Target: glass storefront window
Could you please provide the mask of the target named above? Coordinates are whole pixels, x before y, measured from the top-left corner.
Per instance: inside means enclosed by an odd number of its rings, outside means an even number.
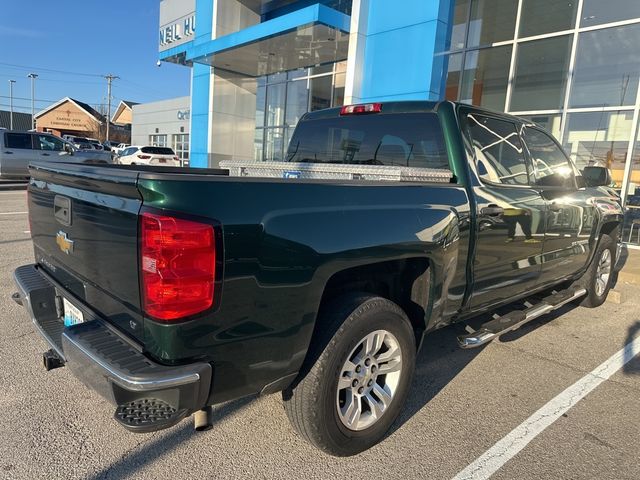
[[[576,0],[523,0],[520,24],[519,37],[521,38],[566,30],[574,28],[578,1]]]
[[[613,179],[617,188],[621,188],[629,142],[632,135],[632,127],[633,111],[623,111],[603,112],[596,112],[572,113],[568,115],[564,136],[564,148],[569,153],[579,169],[589,165],[605,166],[611,169]]]
[[[266,115],[266,126],[273,126],[282,125],[284,121],[285,102],[286,84],[280,83],[281,84],[267,85],[267,92]]]
[[[313,111],[328,108],[331,106],[332,96],[332,90],[333,76],[323,76],[310,79],[310,92],[311,97],[310,106],[310,111]]]
[[[298,80],[288,83],[286,109],[286,124],[288,125],[295,126],[300,119],[308,110],[309,94],[309,90],[307,86],[308,82],[305,78],[302,80]]]
[[[287,72],[287,79],[289,80],[293,80],[298,78],[305,77],[308,75],[308,69],[304,68],[303,68]]]
[[[333,72],[334,66],[334,64],[325,64],[327,65],[322,65],[314,67],[313,66],[310,70],[309,75],[312,76],[330,73]]]
[[[640,129],[639,129],[632,158],[631,174],[629,180],[625,205],[626,207],[625,216],[621,238],[624,241],[640,247]]]
[[[264,151],[264,159],[267,161],[283,161],[284,149],[284,128],[265,128]]]
[[[627,19],[640,17],[640,2],[636,0],[584,0],[583,6],[581,26],[583,27],[608,23]]]
[[[562,108],[564,104],[566,81],[573,35],[568,35],[521,43],[518,46],[516,67],[511,100],[510,111],[550,110]]]
[[[561,132],[561,120],[562,116],[559,114],[551,114],[549,115],[525,115],[519,117],[526,119],[539,126],[545,130],[550,133],[558,140],[560,140]]]
[[[266,86],[258,86],[256,92],[256,126],[260,127],[264,126],[265,118],[265,112],[266,90]]]
[[[267,83],[278,83],[283,82],[287,80],[287,73],[285,72],[281,72],[279,73],[273,74],[267,76]]]
[[[264,128],[256,128],[254,136],[254,161],[263,161],[264,159],[263,151],[264,145]]]
[[[458,50],[465,47],[467,23],[469,12],[469,0],[458,0],[455,2],[453,23],[450,39],[445,47],[446,50]]]
[[[467,52],[465,58],[461,93],[460,98],[462,102],[494,109],[500,111],[504,111],[512,47],[504,46]]]
[[[173,147],[174,151],[179,158],[183,161],[188,161],[189,157],[189,134],[173,134]]]
[[[635,103],[636,95],[640,73],[640,24],[624,26],[586,32],[580,34],[575,65],[575,70],[570,102],[570,107],[597,107],[631,105]]]
[[[473,0],[471,10],[471,17],[469,25],[468,42],[468,47],[487,45],[497,42],[514,39],[515,24],[518,2],[518,0]]]
[[[333,107],[340,106],[344,105],[345,87],[346,75],[345,73],[340,73],[335,75],[333,96],[332,105]]]
[[[158,134],[154,135],[150,135],[149,138],[149,145],[151,146],[162,147],[166,147],[167,145],[167,135],[165,134]]]
[[[461,53],[448,55],[447,63],[448,61],[447,69],[447,73],[445,97],[448,100],[456,101],[459,97],[459,93],[460,77],[462,69],[462,60],[463,54]]]

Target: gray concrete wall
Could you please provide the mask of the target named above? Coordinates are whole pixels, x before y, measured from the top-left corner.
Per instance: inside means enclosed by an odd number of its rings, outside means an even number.
[[[189,133],[190,97],[180,97],[176,98],[133,106],[132,139],[132,145],[148,145],[150,135],[163,134],[167,134],[167,145],[172,146],[172,134]],[[183,132],[180,131],[181,127],[185,128]]]

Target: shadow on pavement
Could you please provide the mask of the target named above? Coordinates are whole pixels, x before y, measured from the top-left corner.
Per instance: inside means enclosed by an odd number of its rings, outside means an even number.
[[[634,353],[630,347],[630,345],[636,338],[640,338],[640,321],[636,321],[629,329],[625,345],[626,345],[625,349],[623,373],[627,375],[636,375],[640,374],[640,354],[633,355]]]
[[[178,426],[173,428],[168,434],[162,432],[154,434],[131,451],[123,454],[122,458],[87,478],[91,480],[99,480],[127,478],[136,478],[141,477],[135,473],[140,472],[149,464],[173,450],[194,436],[200,436],[204,442],[207,438],[207,433],[195,432],[191,418],[187,418]],[[214,414],[213,423],[214,427],[221,420],[241,410],[252,401],[255,397],[249,397],[230,402],[214,408]]]
[[[425,406],[462,371],[484,348],[464,350],[458,347],[457,338],[461,330],[452,326],[428,334],[417,359],[415,373],[410,392],[405,405],[398,418],[387,435],[391,435]]]

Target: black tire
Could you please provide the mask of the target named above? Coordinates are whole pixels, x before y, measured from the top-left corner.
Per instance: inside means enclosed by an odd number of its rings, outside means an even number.
[[[365,294],[354,294],[340,298],[324,308],[318,320],[320,327],[317,331],[300,375],[292,387],[283,392],[284,406],[289,419],[298,434],[313,445],[327,453],[336,456],[351,456],[366,450],[381,440],[399,414],[408,394],[415,366],[416,342],[412,326],[404,312],[394,303],[386,299]],[[392,398],[379,418],[370,426],[361,430],[349,429],[340,418],[338,410],[339,395],[338,384],[346,361],[366,336],[380,330],[390,333],[399,346],[402,365]],[[381,374],[379,381],[376,376],[373,382],[384,381],[387,376]],[[363,410],[364,403],[358,403]]]
[[[601,305],[605,302],[612,285],[616,255],[616,244],[612,237],[606,234],[602,234],[599,241],[594,257],[588,269],[578,283],[587,290],[586,296],[582,298],[580,305],[589,308],[595,308]],[[598,268],[607,250],[609,255],[610,267],[609,275],[603,290],[598,291],[597,285],[598,279]]]

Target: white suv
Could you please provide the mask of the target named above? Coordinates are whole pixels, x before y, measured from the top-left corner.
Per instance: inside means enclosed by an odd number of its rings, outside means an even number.
[[[118,158],[118,163],[126,165],[149,165],[172,166],[178,167],[181,165],[179,159],[171,148],[166,147],[146,146],[130,146],[123,150]]]

